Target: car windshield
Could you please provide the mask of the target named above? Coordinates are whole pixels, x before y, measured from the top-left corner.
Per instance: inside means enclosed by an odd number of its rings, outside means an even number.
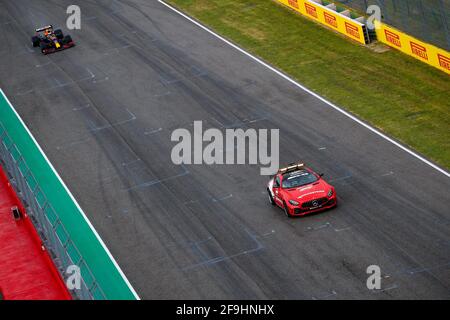
[[[282,187],[286,189],[299,187],[305,185],[312,183],[318,180],[318,178],[312,173],[306,170],[298,170],[300,171],[296,171],[289,173],[287,173],[283,176]]]

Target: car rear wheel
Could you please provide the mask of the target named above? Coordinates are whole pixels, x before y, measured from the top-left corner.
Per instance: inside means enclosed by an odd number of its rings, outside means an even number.
[[[34,36],[33,35],[32,40],[33,47],[39,47],[40,45],[40,38],[36,36]]]
[[[267,189],[268,194],[269,198],[269,201],[271,205],[275,205],[275,202],[271,193],[269,189]]]
[[[64,37],[63,33],[61,29],[58,29],[54,31],[54,33],[57,38],[57,39],[62,40]]]

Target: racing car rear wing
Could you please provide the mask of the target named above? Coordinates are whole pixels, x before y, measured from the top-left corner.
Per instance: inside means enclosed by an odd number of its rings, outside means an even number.
[[[300,169],[304,167],[304,163],[298,163],[296,164],[290,164],[289,166],[282,168],[281,167],[278,171],[278,173],[282,173],[282,174],[293,171]]]
[[[44,31],[48,29],[52,29],[54,27],[51,25],[47,25],[49,26],[43,26],[45,27],[38,28],[34,31],[39,32],[40,32]]]

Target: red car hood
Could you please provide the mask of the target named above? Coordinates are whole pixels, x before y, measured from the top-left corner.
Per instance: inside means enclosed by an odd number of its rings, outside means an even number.
[[[312,200],[324,197],[327,197],[327,193],[331,190],[331,186],[327,184],[324,180],[320,180],[315,183],[300,187],[292,189],[288,189],[287,192],[290,196],[290,200],[294,200],[301,203],[303,202]]]

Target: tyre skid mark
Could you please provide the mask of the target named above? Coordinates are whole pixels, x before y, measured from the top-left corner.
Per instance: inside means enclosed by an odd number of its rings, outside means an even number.
[[[16,96],[22,96],[27,95],[33,93],[41,94],[42,93],[46,93],[53,90],[62,88],[84,82],[89,81],[93,83],[98,83],[109,80],[109,76],[105,74],[105,77],[101,78],[102,79],[97,79],[97,76],[88,68],[86,68],[87,73],[88,72],[89,76],[80,79],[74,80],[72,80],[68,82],[61,82],[57,79],[53,77],[53,81],[57,84],[50,87],[39,90],[33,88],[29,90],[16,93]]]
[[[187,205],[199,203],[203,201],[213,202],[218,203],[216,202],[221,202],[232,198],[233,196],[233,194],[229,194],[227,195],[219,198],[211,197],[205,197],[201,199],[194,200],[190,200],[183,203],[183,205]]]
[[[75,146],[89,141],[94,138],[96,134],[102,131],[135,121],[137,118],[132,112],[127,109],[124,109],[129,113],[130,117],[128,119],[120,121],[103,126],[99,127],[94,125],[92,121],[87,120],[89,127],[88,132],[90,133],[89,135],[83,134],[79,139],[61,144],[61,145],[56,146],[56,150],[61,150]],[[88,103],[87,105],[72,109],[74,111],[79,111],[90,108],[92,106]]]
[[[225,262],[233,259],[239,257],[252,254],[261,251],[265,249],[265,247],[258,238],[260,237],[252,233],[247,229],[243,229],[254,243],[255,247],[250,249],[241,251],[234,254],[214,257],[213,258],[209,258],[198,263],[182,268],[183,271],[189,271],[201,267],[208,267],[216,264],[221,262]]]
[[[333,291],[327,293],[321,294],[317,296],[312,296],[311,299],[314,300],[321,300],[329,298],[336,296],[337,296],[337,292],[335,290],[331,290]]]
[[[167,181],[173,180],[190,174],[190,171],[183,165],[181,165],[181,166],[183,170],[181,173],[175,175],[160,179],[155,179],[151,180],[132,186],[128,188],[124,188],[121,190],[127,192],[139,189],[146,188],[161,184]]]

